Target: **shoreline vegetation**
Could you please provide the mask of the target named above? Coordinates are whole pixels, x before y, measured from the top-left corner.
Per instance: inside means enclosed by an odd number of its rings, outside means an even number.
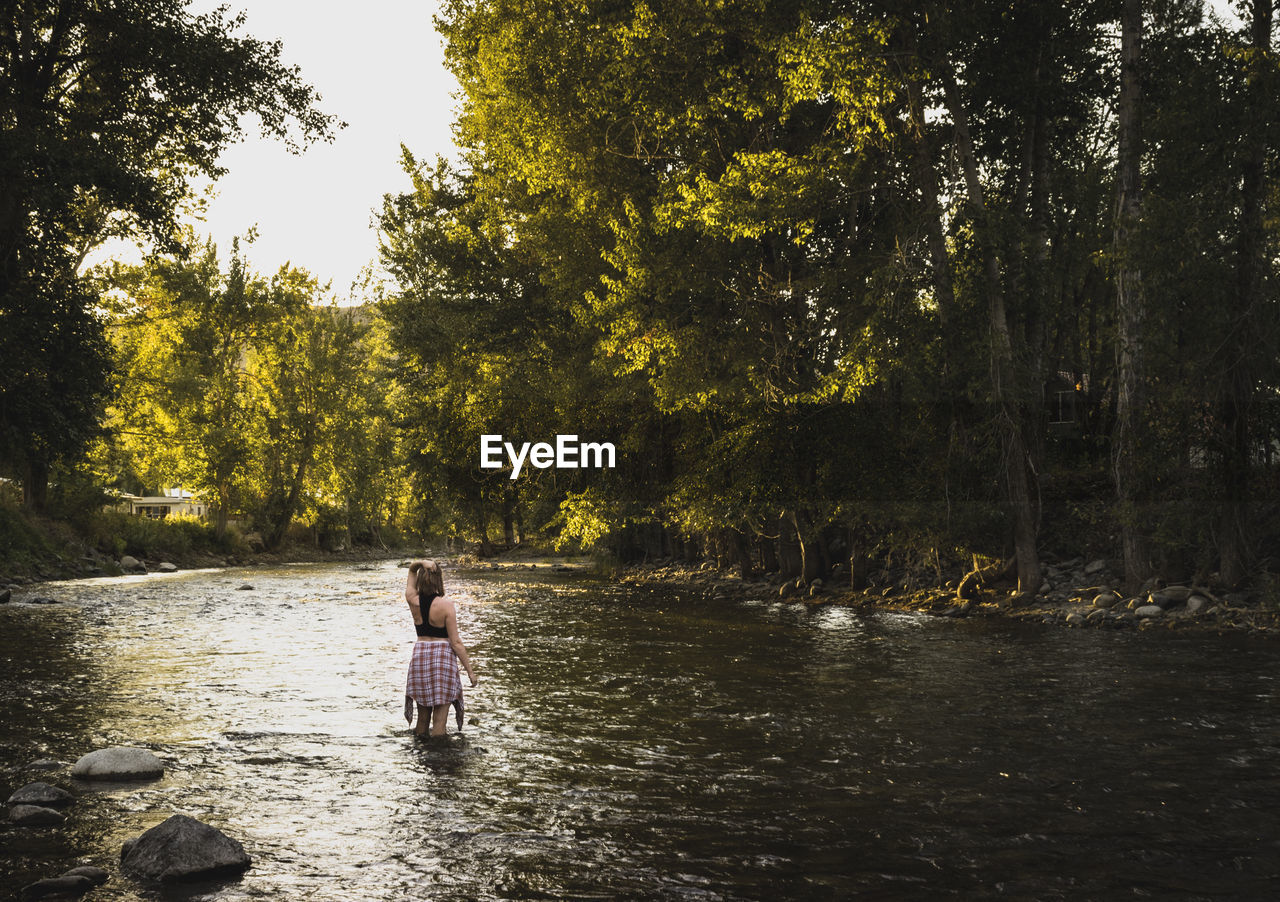
[[[16,570],[10,560],[0,561],[0,591],[45,582],[137,573],[317,562],[366,562],[436,555],[451,568],[494,571],[542,570],[588,573],[631,587],[676,587],[721,599],[847,607],[866,612],[913,612],[943,618],[1002,618],[1070,627],[1120,630],[1239,633],[1271,638],[1280,637],[1280,606],[1260,592],[1230,591],[1192,581],[1176,585],[1155,579],[1141,592],[1129,595],[1119,590],[1121,562],[1107,559],[1061,558],[1045,554],[1045,582],[1034,596],[1016,591],[1009,565],[998,563],[963,574],[957,569],[928,571],[886,567],[866,577],[864,588],[851,588],[847,572],[838,564],[828,579],[790,578],[779,572],[746,574],[709,560],[683,561],[668,557],[637,564],[626,564],[600,557],[563,553],[528,544],[487,556],[472,552],[425,552],[420,542],[328,548],[296,541],[274,552],[254,551],[242,544],[238,552],[222,553],[210,548],[167,551],[161,548],[141,550],[135,559],[146,569],[122,567],[134,555],[121,555],[119,560],[94,548],[72,542],[55,551],[55,535],[67,539],[66,524],[62,530],[45,531],[45,555]]]
[[[453,567],[499,570],[534,569],[544,565],[554,569],[592,571],[629,587],[673,586],[723,599],[847,607],[867,612],[913,612],[948,618],[1003,618],[1079,628],[1247,633],[1270,638],[1280,637],[1280,608],[1260,594],[1230,591],[1197,583],[1175,584],[1155,579],[1143,592],[1129,596],[1119,590],[1121,562],[1107,559],[1061,558],[1045,553],[1046,577],[1040,591],[1031,597],[1017,592],[1007,562],[962,574],[958,571],[924,574],[907,568],[879,570],[862,590],[841,583],[841,567],[828,579],[801,580],[776,573],[746,576],[711,561],[695,562],[664,558],[639,564],[612,563],[586,557],[519,548],[487,559],[466,553],[449,558]]]

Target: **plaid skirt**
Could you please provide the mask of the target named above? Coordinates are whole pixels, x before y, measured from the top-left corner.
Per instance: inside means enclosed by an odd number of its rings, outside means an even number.
[[[463,694],[457,658],[448,641],[416,641],[408,672],[405,701],[405,720],[412,722],[414,704],[429,708],[446,704],[453,705],[459,730],[463,723]]]

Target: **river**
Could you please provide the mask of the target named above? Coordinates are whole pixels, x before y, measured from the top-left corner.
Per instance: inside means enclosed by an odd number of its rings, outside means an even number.
[[[1243,636],[1130,633],[718,599],[662,587],[639,589],[552,571],[445,571],[482,682],[468,693],[465,731],[444,741],[414,740],[402,716],[404,673],[414,636],[402,594],[404,571],[393,561],[372,565],[301,565],[70,582],[30,588],[0,610],[0,792],[45,778],[78,794],[63,828],[0,828],[0,897],[83,862],[106,867],[114,877],[92,900],[169,899],[117,875],[120,844],[178,811],[216,825],[243,843],[255,864],[240,881],[194,888],[180,897],[217,900],[579,899],[1261,899],[1280,888],[1280,644]],[[102,788],[28,770],[36,758],[66,761],[108,745],[144,745],[167,762],[162,781]]]

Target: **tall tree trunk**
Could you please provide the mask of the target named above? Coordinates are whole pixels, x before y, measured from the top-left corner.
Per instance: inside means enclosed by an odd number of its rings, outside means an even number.
[[[274,551],[279,549],[284,541],[300,500],[307,469],[306,460],[300,460],[297,465],[287,492],[280,500],[278,509],[274,513],[269,532],[265,540],[265,544],[268,550]]]
[[[228,484],[220,483],[216,491],[217,495],[215,525],[215,536],[220,540],[226,533],[228,523],[230,504],[230,488]]]
[[[1237,247],[1235,302],[1228,340],[1225,345],[1224,377],[1219,411],[1223,434],[1223,503],[1219,528],[1219,577],[1225,585],[1235,586],[1245,577],[1250,560],[1248,503],[1250,490],[1252,378],[1253,358],[1258,352],[1254,340],[1256,310],[1262,302],[1266,247],[1264,205],[1267,189],[1266,166],[1267,150],[1262,109],[1267,100],[1266,73],[1273,21],[1273,0],[1253,0],[1250,56],[1247,64],[1248,96],[1255,113],[1250,119],[1244,143],[1240,230]]]
[[[1138,451],[1144,400],[1143,341],[1145,310],[1141,275],[1133,256],[1133,232],[1142,218],[1140,167],[1143,146],[1141,82],[1142,0],[1124,0],[1121,24],[1121,85],[1118,114],[1118,183],[1114,238],[1116,256],[1117,362],[1118,369],[1116,419],[1112,451],[1113,473],[1121,524],[1126,589],[1134,593],[1149,575],[1150,565],[1137,505],[1141,498],[1142,465]]]
[[[789,511],[783,511],[779,519],[779,532],[778,547],[782,576],[787,577],[795,577],[803,574],[803,558],[798,533],[794,525],[795,517],[794,513]]]
[[[503,518],[504,540],[509,549],[517,544],[516,538],[515,519],[516,498],[514,491],[508,489],[503,492]]]
[[[983,259],[985,292],[987,296],[991,351],[992,390],[1002,448],[1006,495],[1012,518],[1019,594],[1030,594],[1037,591],[1042,581],[1037,545],[1038,533],[1036,468],[1031,460],[1024,433],[1026,414],[1018,399],[1021,375],[1017,372],[1002,283],[1002,267],[970,132],[967,113],[953,72],[944,67],[942,74],[945,100],[954,125],[956,142],[966,186],[967,200]]]
[[[25,462],[23,484],[23,492],[24,506],[29,510],[35,513],[43,513],[46,508],[49,477],[48,472],[48,466],[42,461],[28,456]]]
[[[936,167],[924,120],[925,107],[919,78],[912,72],[906,78],[911,129],[914,140],[913,157],[913,178],[920,193],[923,221],[928,245],[935,303],[937,304],[941,337],[943,391],[949,401],[952,393],[949,387],[954,378],[956,332],[954,326],[956,303],[949,255],[947,251]]]

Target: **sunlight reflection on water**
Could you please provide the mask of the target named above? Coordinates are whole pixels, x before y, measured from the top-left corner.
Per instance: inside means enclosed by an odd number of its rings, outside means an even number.
[[[208,899],[613,898],[880,898],[1109,897],[1139,885],[1174,899],[1261,892],[1279,871],[1277,848],[1258,844],[1280,799],[1280,717],[1273,705],[1280,653],[1268,643],[1057,630],[773,602],[741,604],[658,587],[634,589],[545,572],[445,571],[482,683],[467,694],[467,730],[442,742],[415,741],[402,718],[404,671],[415,640],[402,597],[403,570],[388,561],[370,569],[313,565],[94,580],[40,587],[60,605],[15,603],[0,610],[0,714],[9,729],[0,751],[10,790],[33,778],[23,768],[37,758],[73,759],[96,746],[128,743],[152,748],[169,766],[163,781],[135,786],[80,786],[66,826],[46,835],[0,829],[0,893],[86,860],[114,871],[120,843],[178,810],[213,823],[245,843],[256,863],[243,880],[202,891]],[[131,882],[117,877],[93,899],[150,898]]]

